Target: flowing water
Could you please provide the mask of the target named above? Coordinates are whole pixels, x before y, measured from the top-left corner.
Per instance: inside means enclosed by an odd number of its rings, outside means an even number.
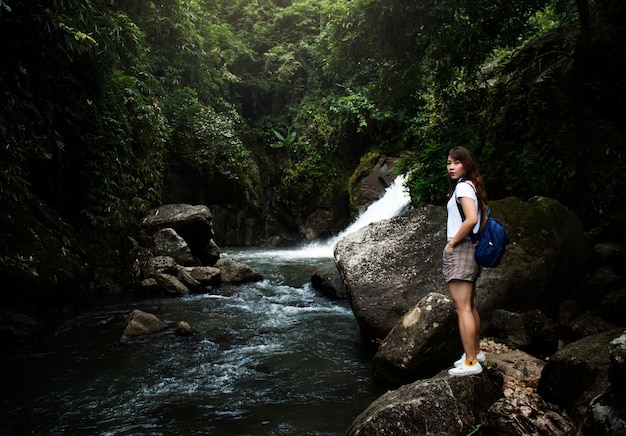
[[[331,301],[310,287],[310,276],[317,266],[332,260],[332,241],[323,245],[314,245],[295,250],[259,249],[222,249],[222,256],[238,258],[262,274],[265,280],[258,283],[223,287],[210,293],[179,298],[129,299],[97,302],[93,308],[69,319],[47,337],[14,354],[3,356],[0,434],[171,435],[215,434],[220,435],[342,435],[354,418],[383,392],[370,379],[371,358],[363,350],[354,316],[345,301]],[[179,337],[172,328],[158,335],[119,341],[126,317],[135,308],[153,313],[167,323],[188,322],[196,332],[192,337]],[[395,186],[400,203],[406,204],[405,194]],[[390,207],[384,207],[384,214],[389,214]]]

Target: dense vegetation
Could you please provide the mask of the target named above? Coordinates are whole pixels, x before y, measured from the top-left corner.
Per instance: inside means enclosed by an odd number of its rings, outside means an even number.
[[[366,0],[122,0],[0,0],[0,38],[3,42],[0,75],[0,196],[6,201],[17,200],[32,191],[78,224],[122,228],[162,201],[168,164],[179,161],[209,181],[234,184],[250,203],[302,209],[300,213],[337,201],[338,193],[346,193],[349,178],[363,155],[375,151],[403,157],[403,169],[412,171],[410,186],[414,202],[441,202],[445,187],[443,172],[446,149],[455,144],[464,144],[476,151],[492,197],[546,195],[562,201],[577,212],[589,229],[605,222],[605,216],[623,212],[625,201],[623,146],[624,142],[624,21],[626,9],[619,0],[444,0],[440,1]],[[271,188],[276,193],[270,202],[264,191]]]

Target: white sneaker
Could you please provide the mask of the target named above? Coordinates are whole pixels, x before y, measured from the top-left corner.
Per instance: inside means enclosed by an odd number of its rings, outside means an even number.
[[[448,371],[451,376],[460,376],[480,374],[483,370],[481,364],[477,361],[473,364],[468,366],[465,362],[460,366],[456,366],[452,368]]]
[[[463,353],[461,357],[456,361],[454,362],[454,366],[457,367],[463,365],[466,359],[466,353]],[[479,363],[481,363],[485,362],[486,358],[484,352],[480,351],[480,352],[476,354],[476,359],[477,359]]]

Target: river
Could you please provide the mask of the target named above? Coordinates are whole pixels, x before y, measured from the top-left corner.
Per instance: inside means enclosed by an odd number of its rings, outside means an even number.
[[[364,352],[354,316],[346,301],[331,301],[310,286],[311,274],[318,265],[331,261],[333,241],[296,249],[222,248],[222,257],[236,257],[263,275],[262,282],[233,286],[223,286],[211,293],[175,298],[140,299],[129,297],[95,301],[91,308],[69,318],[47,336],[13,354],[3,357],[0,434],[75,435],[342,435],[355,417],[383,392],[370,378],[371,357]],[[120,341],[127,315],[134,309],[140,309],[154,314],[169,324],[187,320],[196,334],[188,337],[177,336],[171,328],[160,334]],[[397,212],[385,206],[384,213],[393,215]]]

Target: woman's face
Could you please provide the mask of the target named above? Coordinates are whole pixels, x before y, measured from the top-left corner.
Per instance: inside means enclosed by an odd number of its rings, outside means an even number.
[[[466,176],[466,171],[463,164],[460,160],[456,159],[452,156],[448,156],[446,166],[449,177],[453,180],[457,180],[461,177]]]

